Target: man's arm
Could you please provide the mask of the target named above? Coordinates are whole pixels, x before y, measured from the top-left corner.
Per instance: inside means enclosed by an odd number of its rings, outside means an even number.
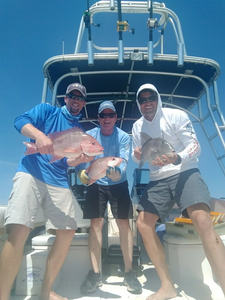
[[[186,113],[182,111],[180,111],[179,117],[176,123],[175,133],[178,138],[179,138],[183,145],[182,149],[177,150],[176,153],[172,154],[168,156],[163,155],[161,159],[159,158],[152,164],[156,165],[161,166],[173,163],[171,164],[177,165],[189,162],[191,159],[196,158],[200,155],[201,151],[201,148],[191,121]]]
[[[139,134],[137,129],[136,128],[135,124],[134,123],[132,130],[132,155],[131,153],[132,158],[135,163],[139,164],[141,157],[141,147],[140,134]]]
[[[80,156],[76,158],[68,158],[67,161],[68,166],[73,167],[75,167],[83,163],[87,163],[93,160],[94,158],[94,156],[88,156],[83,153],[82,152],[81,156]]]
[[[130,148],[130,138],[128,134],[124,132],[123,131],[119,137],[118,152],[117,154],[116,152],[116,156],[122,158],[123,160],[120,166],[117,166],[114,168],[111,167],[107,170],[106,175],[108,178],[115,182],[119,181],[124,174],[126,173],[127,163],[129,158]]]
[[[33,125],[29,123],[25,125],[24,125],[21,130],[21,134],[34,140],[37,147],[38,152],[41,154],[53,154],[53,147],[51,139],[48,137],[42,132],[33,126]]]

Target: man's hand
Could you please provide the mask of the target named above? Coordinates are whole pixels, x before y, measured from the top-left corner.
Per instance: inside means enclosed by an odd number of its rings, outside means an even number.
[[[53,145],[52,140],[41,131],[33,126],[32,124],[28,123],[23,126],[21,130],[21,134],[35,140],[36,148],[37,146],[37,151],[41,154],[53,154]]]
[[[84,170],[80,170],[78,173],[78,176],[81,182],[82,183],[86,185],[88,185],[90,181],[90,179],[86,173],[86,172],[85,168]]]
[[[74,167],[82,163],[87,163],[93,160],[94,158],[94,156],[90,156],[86,155],[83,153],[82,152],[81,156],[80,156],[76,158],[69,158],[67,159],[67,163],[70,167]]]
[[[134,155],[136,159],[141,160],[141,147],[138,147],[134,149]]]
[[[52,140],[50,138],[43,134],[42,136],[38,136],[38,137],[35,142],[37,149],[37,151],[41,154],[52,154],[54,153]]]
[[[108,178],[115,182],[119,181],[121,178],[121,172],[119,168],[120,167],[115,166],[115,168],[109,167],[110,168],[106,170],[106,174],[107,178]]]
[[[152,163],[152,165],[156,165],[160,167],[162,167],[162,166],[174,163],[177,159],[177,157],[178,157],[176,153],[174,151],[174,153],[167,155],[169,156],[165,155],[160,156],[162,157],[157,157]]]

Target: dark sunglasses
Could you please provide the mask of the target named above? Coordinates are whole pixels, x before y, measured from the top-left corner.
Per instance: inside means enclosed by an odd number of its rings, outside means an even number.
[[[106,117],[110,118],[114,118],[116,115],[116,113],[101,113],[100,112],[99,117],[103,119],[104,118],[108,118]]]
[[[85,101],[85,98],[82,96],[80,96],[72,94],[67,94],[66,97],[71,99],[76,100],[77,99],[79,101]]]
[[[147,101],[151,102],[155,102],[158,101],[158,97],[156,96],[152,96],[148,97],[142,97],[138,99],[139,104],[143,104],[147,102]]]

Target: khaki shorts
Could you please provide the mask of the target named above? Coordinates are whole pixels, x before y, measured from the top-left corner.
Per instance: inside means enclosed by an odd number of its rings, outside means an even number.
[[[20,224],[33,229],[35,223],[35,219],[40,206],[43,208],[46,225],[46,231],[53,233],[58,229],[62,230],[67,229],[77,229],[77,225],[74,205],[75,197],[70,189],[63,188],[49,185],[37,179],[31,175],[23,172],[18,172],[13,179],[13,189],[10,195],[5,215],[5,226],[12,224]]]

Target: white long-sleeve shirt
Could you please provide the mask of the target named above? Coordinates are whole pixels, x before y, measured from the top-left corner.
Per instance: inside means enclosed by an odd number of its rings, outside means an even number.
[[[143,116],[133,124],[132,133],[133,137],[132,150],[132,157],[135,163],[140,163],[134,156],[134,149],[142,146],[141,136],[141,132],[148,134],[152,138],[160,137],[164,139],[172,145],[176,153],[180,155],[181,159],[181,164],[177,165],[170,164],[162,167],[151,165],[149,165],[150,171],[150,179],[153,181],[169,177],[183,171],[198,167],[198,156],[200,155],[201,149],[195,132],[192,124],[188,116],[185,112],[178,109],[162,108],[162,104],[160,96],[154,86],[149,84],[151,91],[154,88],[158,95],[158,102],[157,111],[152,121],[151,122],[144,118]],[[139,103],[137,102],[140,112],[141,112]],[[144,85],[148,87],[148,84]]]

